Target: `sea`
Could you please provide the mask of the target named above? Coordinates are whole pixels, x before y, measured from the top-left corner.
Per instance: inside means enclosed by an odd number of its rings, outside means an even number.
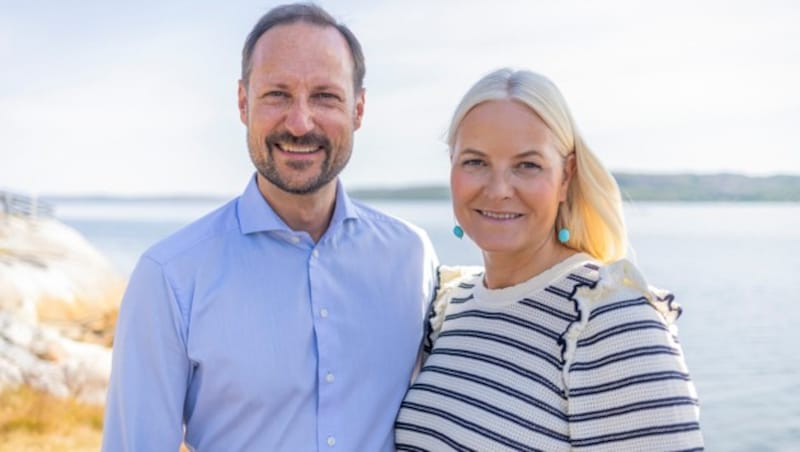
[[[625,203],[624,210],[635,259],[651,284],[672,291],[685,310],[678,323],[679,337],[701,402],[701,427],[709,451],[800,451],[800,203]],[[220,206],[224,201],[138,201],[105,199],[89,201],[59,201],[55,216],[82,233],[124,275],[129,274],[143,250],[190,222]],[[451,233],[453,218],[449,201],[386,200],[369,202],[380,209],[416,224],[428,231],[442,264],[481,264],[481,253],[468,239],[458,240]]]

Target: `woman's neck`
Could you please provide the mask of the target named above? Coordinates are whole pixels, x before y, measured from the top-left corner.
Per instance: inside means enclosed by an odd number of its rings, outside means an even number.
[[[519,284],[536,276],[567,258],[577,253],[576,251],[552,240],[544,243],[539,247],[517,252],[483,252],[485,270],[484,277],[484,285],[489,289],[497,289],[509,287]]]

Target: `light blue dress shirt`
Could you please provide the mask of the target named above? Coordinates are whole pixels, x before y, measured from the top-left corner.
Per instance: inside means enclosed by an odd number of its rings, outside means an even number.
[[[335,208],[329,228],[316,245],[307,233],[291,230],[274,212],[258,190],[254,176],[243,195],[152,247],[143,255],[133,272],[121,306],[114,344],[112,372],[106,408],[103,442],[104,451],[177,451],[185,430],[186,443],[197,451],[393,451],[393,423],[411,378],[422,337],[425,313],[434,288],[436,257],[426,234],[418,228],[349,199],[339,182]]]

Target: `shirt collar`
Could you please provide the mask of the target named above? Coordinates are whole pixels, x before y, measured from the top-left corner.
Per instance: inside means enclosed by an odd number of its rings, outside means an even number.
[[[292,231],[284,221],[278,216],[270,205],[264,198],[259,189],[256,180],[255,173],[237,202],[237,210],[241,234],[266,231]],[[337,180],[335,207],[328,230],[348,219],[358,219],[357,210],[352,201],[346,193],[340,180]]]

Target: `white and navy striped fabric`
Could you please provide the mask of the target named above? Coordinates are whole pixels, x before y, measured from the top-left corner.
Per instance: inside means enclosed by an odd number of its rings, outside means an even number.
[[[670,295],[649,288],[633,266],[627,260],[602,267],[584,254],[578,254],[524,283],[506,289],[490,290],[483,287],[480,274],[453,287],[443,298],[447,307],[432,315],[426,362],[403,402],[396,424],[396,449],[401,451],[606,450],[702,450],[703,442],[699,427],[697,398],[671,323],[680,314]]]

